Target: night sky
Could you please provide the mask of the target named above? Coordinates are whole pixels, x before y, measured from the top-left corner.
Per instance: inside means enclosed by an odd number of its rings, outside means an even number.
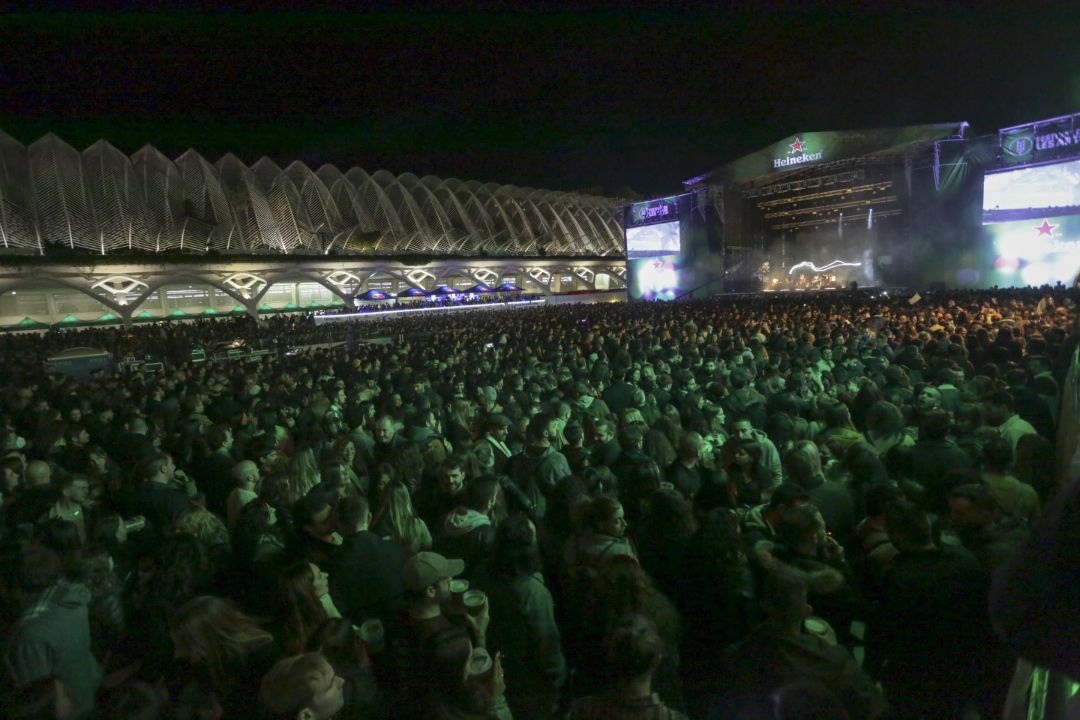
[[[0,129],[26,143],[52,131],[80,149],[102,136],[128,154],[149,142],[173,158],[192,146],[213,161],[229,150],[250,164],[265,154],[283,167],[297,158],[316,168],[327,161],[344,170],[352,166],[567,190],[654,195],[678,191],[681,181],[794,133],[967,120],[980,135],[1011,124],[1080,111],[1080,2],[1052,8],[1001,10],[1002,3],[905,3],[901,7],[876,3],[851,11],[807,4],[745,3],[728,10],[489,13],[356,13],[223,10],[185,13],[14,13],[0,16]]]

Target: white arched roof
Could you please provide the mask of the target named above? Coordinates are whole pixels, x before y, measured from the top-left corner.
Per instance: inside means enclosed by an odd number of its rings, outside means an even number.
[[[330,164],[313,171],[298,160],[285,168],[265,157],[250,166],[231,153],[212,163],[191,149],[173,161],[148,144],[130,157],[102,139],[81,153],[51,133],[26,147],[0,131],[0,251],[45,253],[50,245],[101,253],[185,251],[198,254],[210,250],[232,254],[321,254],[350,244],[342,240],[363,237],[364,255],[413,254],[531,256],[546,253],[588,256],[622,256],[623,244],[618,199],[462,180],[351,168],[343,173]]]

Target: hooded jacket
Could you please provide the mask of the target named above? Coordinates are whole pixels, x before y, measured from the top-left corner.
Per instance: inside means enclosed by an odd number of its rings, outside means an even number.
[[[92,709],[94,696],[101,679],[102,671],[91,650],[88,608],[92,593],[83,585],[60,581],[32,598],[9,629],[4,644],[4,662],[8,673],[19,686],[43,677],[56,676],[70,690],[77,717]]]
[[[461,558],[465,563],[465,577],[470,576],[480,562],[489,556],[495,540],[495,529],[487,515],[474,509],[458,506],[446,516],[437,533],[435,543],[435,549],[446,557]]]

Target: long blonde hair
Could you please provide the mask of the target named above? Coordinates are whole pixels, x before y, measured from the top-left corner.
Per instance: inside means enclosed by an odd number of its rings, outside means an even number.
[[[291,505],[304,496],[321,481],[321,475],[314,451],[310,448],[297,449],[290,465],[288,477],[286,484],[286,493],[288,501]]]
[[[230,541],[229,531],[216,515],[199,506],[193,506],[179,515],[174,522],[174,531],[192,534],[201,543],[204,549],[220,545],[228,545]]]
[[[431,536],[426,524],[415,514],[408,488],[401,481],[393,481],[387,488],[383,496],[383,505],[379,512],[380,517],[385,519],[390,528],[391,536],[410,552],[415,553],[429,548],[431,544]]]
[[[170,633],[177,656],[205,670],[216,685],[227,685],[247,654],[274,641],[273,636],[261,627],[255,619],[237,610],[229,601],[213,596],[197,596],[181,606],[169,619]]]

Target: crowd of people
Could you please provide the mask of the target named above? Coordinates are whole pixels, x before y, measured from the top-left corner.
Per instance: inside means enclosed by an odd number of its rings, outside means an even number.
[[[338,314],[375,313],[399,310],[439,309],[453,307],[521,303],[542,300],[543,296],[536,293],[525,293],[518,291],[512,293],[496,292],[466,292],[414,297],[404,296],[372,301],[357,301],[352,309],[345,308],[329,311],[318,311],[317,314]]]
[[[1012,559],[1059,490],[1053,461],[1063,383],[1074,349],[1072,292],[1059,288],[940,293],[908,299],[859,292],[721,297],[693,302],[567,305],[396,317],[357,323],[340,346],[345,327],[317,327],[311,318],[233,319],[0,337],[0,415],[0,598],[4,712],[13,718],[360,718],[677,719],[1000,717],[1018,657],[993,629],[987,608],[992,574]],[[163,360],[157,372],[105,373],[79,380],[46,370],[46,356],[72,344],[104,348],[118,358],[151,354]],[[282,350],[259,357],[192,363],[191,348],[233,338]]]

